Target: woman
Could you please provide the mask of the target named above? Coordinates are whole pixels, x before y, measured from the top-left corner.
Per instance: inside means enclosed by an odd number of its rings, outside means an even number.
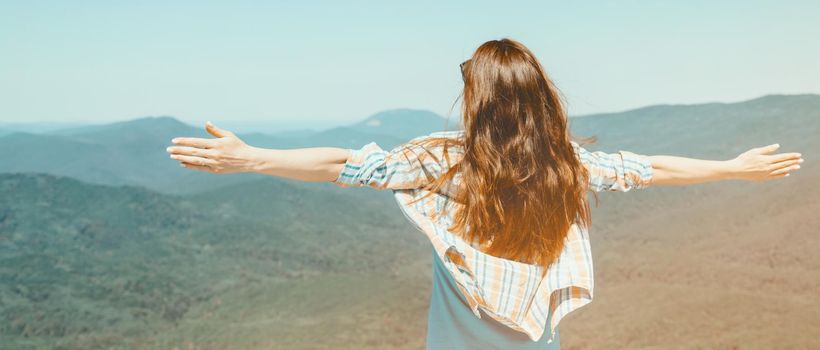
[[[754,148],[728,161],[703,160],[665,155],[644,155],[622,150],[615,153],[590,152],[571,139],[567,116],[556,89],[535,56],[518,41],[506,39],[485,42],[461,67],[464,80],[462,111],[464,130],[436,132],[416,138],[388,152],[372,142],[359,149],[324,147],[283,150],[255,148],[246,144],[232,133],[206,122],[206,129],[218,139],[177,138],[168,150],[183,167],[214,173],[256,172],[306,181],[325,181],[345,187],[369,187],[392,190],[404,214],[433,244],[434,281],[428,320],[427,348],[433,349],[558,349],[559,343],[556,328],[562,317],[593,300],[593,272],[587,231],[591,222],[587,191],[626,191],[661,185],[681,185],[733,179],[760,181],[786,177],[803,162],[799,153],[772,154],[779,145]]]

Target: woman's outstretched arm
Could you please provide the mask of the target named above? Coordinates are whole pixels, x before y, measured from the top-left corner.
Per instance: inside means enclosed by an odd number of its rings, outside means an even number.
[[[166,150],[186,168],[215,173],[255,172],[303,181],[328,182],[335,181],[340,177],[351,154],[351,149],[331,147],[320,147],[282,150],[259,148],[247,145],[233,133],[208,123],[205,129],[217,139],[189,138],[174,138],[175,145]],[[611,188],[624,190],[633,186],[642,187],[650,185],[681,185],[733,179],[739,180],[762,181],[781,178],[798,169],[803,161],[800,153],[789,153],[771,154],[780,147],[775,144],[751,149],[730,160],[724,161],[706,160],[666,155],[654,155],[648,156],[627,154],[634,163],[643,165],[645,170],[631,175],[632,183],[618,187],[607,183],[599,184],[601,189]],[[399,171],[386,171],[384,164],[374,164],[362,170],[373,170],[368,172],[353,173],[350,181],[339,181],[347,185],[367,185],[378,188],[399,187],[404,185],[415,186],[420,176],[393,178],[397,174],[410,174],[421,171],[408,164]],[[579,147],[582,157],[589,165],[603,162],[601,153],[589,152]],[[615,184],[620,176],[626,176],[628,167],[624,165],[609,172]],[[380,155],[383,163],[388,153],[372,147],[371,153]],[[605,163],[618,164],[611,160]]]
[[[358,149],[352,149],[333,147],[317,147],[293,149],[270,149],[254,147],[246,144],[233,133],[206,122],[206,130],[218,138],[212,139],[179,137],[172,140],[175,145],[167,148],[171,158],[180,161],[180,165],[186,168],[218,174],[251,172],[309,182],[328,182],[344,187],[369,187],[377,189],[411,189],[418,188],[443,171],[444,165],[431,157],[425,162],[421,156],[428,150],[412,142],[428,137],[426,135],[415,138],[403,147],[397,147],[390,151],[383,150],[377,143],[371,142]]]
[[[167,148],[171,158],[180,161],[180,165],[190,169],[223,174],[230,173],[253,172],[303,181],[328,182],[335,180],[342,170],[350,153],[348,149],[332,147],[320,147],[293,149],[269,149],[254,147],[246,144],[233,133],[208,123],[205,130],[218,138],[212,139],[179,137],[172,140],[175,145]]]
[[[252,160],[251,165],[246,171],[303,181],[316,182],[330,182],[337,178],[344,166],[349,154],[349,149],[330,147],[317,147],[293,149],[270,149],[251,147],[251,153],[248,158]]]
[[[738,180],[761,181],[770,180],[785,177],[791,172],[800,168],[799,164],[803,162],[800,153],[789,153],[771,154],[779,148],[778,143],[767,146],[755,148],[745,152],[733,159],[724,161],[694,159],[684,157],[664,155],[657,155],[647,156],[652,165],[652,185],[682,185],[724,180]]]

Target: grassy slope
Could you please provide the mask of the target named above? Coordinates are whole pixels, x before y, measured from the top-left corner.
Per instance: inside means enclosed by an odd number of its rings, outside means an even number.
[[[373,324],[370,334],[380,331],[382,323],[373,321],[390,314],[396,299],[360,298],[373,290],[409,290],[403,277],[404,263],[429,250],[429,245],[411,230],[401,216],[387,215],[397,209],[387,194],[365,189],[357,193],[301,187],[274,179],[239,185],[196,196],[183,197],[164,195],[133,187],[105,187],[47,175],[0,174],[0,212],[0,299],[2,344],[18,347],[107,348],[154,348],[172,344],[182,345],[192,338],[223,349],[236,340],[235,335],[244,332],[261,336],[271,332],[258,332],[283,320],[301,320],[288,327],[281,325],[271,328],[292,340],[319,323],[334,324],[336,329],[346,329],[352,321]],[[355,312],[373,303],[385,308]],[[248,349],[260,338],[248,337]],[[357,206],[348,205],[358,199],[365,199]],[[417,299],[428,295],[415,291]],[[416,277],[415,284],[426,285]]]

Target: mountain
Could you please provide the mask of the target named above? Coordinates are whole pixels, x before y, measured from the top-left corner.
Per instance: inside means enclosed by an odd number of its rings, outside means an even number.
[[[820,183],[820,167],[816,160],[820,142],[817,138],[793,140],[775,130],[764,133],[780,142],[784,152],[799,151],[806,160],[789,178],[764,183],[729,181],[686,186],[656,186],[630,193],[604,193],[599,207],[593,207],[593,223],[590,233],[595,264],[596,299],[571,321],[561,326],[562,346],[583,349],[635,348],[676,348],[680,346],[696,348],[819,348],[820,341],[810,336],[820,323],[820,301],[816,297],[820,283],[820,241],[817,237],[820,227],[820,189],[813,184]],[[680,133],[666,147],[678,147],[676,154],[685,154],[689,147],[697,144],[698,135]],[[799,130],[798,137],[806,137],[820,128]],[[753,140],[745,140],[746,145],[759,144]],[[719,150],[720,155],[730,155],[724,150]],[[793,145],[804,142],[805,147]],[[596,337],[584,336],[593,333]]]
[[[127,183],[117,172],[111,171],[110,167],[103,165],[108,161],[114,161],[116,157],[108,147],[98,147],[93,144],[67,138],[20,132],[15,132],[0,138],[0,172],[46,172],[74,177],[94,182],[116,184]],[[88,163],[96,163],[100,166],[87,166]]]
[[[266,177],[237,180],[237,175],[214,175],[205,179],[226,179],[217,187],[205,181],[195,194],[164,194],[140,187],[99,185],[47,174],[17,173],[0,176],[0,347],[20,349],[186,348],[217,349],[423,349],[430,289],[431,253],[429,242],[400,215],[388,192],[298,182]],[[597,136],[599,143],[586,145],[587,149],[728,159],[749,148],[779,142],[782,152],[800,151],[806,161],[791,177],[763,183],[732,181],[686,186],[658,186],[627,192],[599,193],[600,204],[593,202],[590,234],[595,264],[595,301],[561,322],[561,347],[575,349],[642,348],[820,348],[815,332],[820,324],[820,253],[820,216],[820,167],[815,160],[820,144],[820,95],[774,95],[737,103],[655,106],[629,111],[572,118],[569,125],[577,136]],[[58,135],[11,134],[0,139],[0,161],[34,166],[29,161],[56,154],[55,169],[78,171],[73,166],[99,160],[97,177],[106,179],[102,167],[159,130],[125,125],[102,133],[119,133],[118,139],[87,130]],[[171,173],[169,184],[190,188],[192,182]],[[342,129],[336,143],[349,136]]]
[[[39,172],[72,177],[93,183],[115,185],[141,185],[151,188],[172,190],[186,184],[192,188],[201,183],[203,187],[220,186],[259,177],[252,174],[242,174],[238,177],[217,179],[206,174],[187,171],[170,160],[165,150],[174,136],[184,135],[198,137],[208,137],[206,133],[169,117],[149,117],[124,122],[67,129],[42,134],[16,133],[0,137],[0,172],[6,173],[19,172]]]
[[[410,140],[389,135],[368,133],[351,127],[337,127],[331,129],[319,132],[313,133],[303,137],[286,137],[274,138],[266,134],[251,134],[247,135],[243,134],[238,135],[247,143],[258,147],[288,149],[295,148],[324,146],[326,147],[359,148],[370,142],[375,142],[387,150],[408,140]]]
[[[596,300],[562,327],[562,346],[587,349],[622,348],[667,348],[681,345],[696,348],[818,348],[820,342],[809,337],[820,324],[820,300],[809,295],[817,294],[820,283],[819,229],[820,189],[813,184],[820,183],[820,167],[817,163],[820,139],[815,136],[820,130],[820,95],[771,95],[743,102],[655,106],[625,112],[594,115],[570,119],[573,131],[581,136],[597,136],[599,142],[586,148],[612,152],[622,149],[644,154],[678,155],[718,160],[729,159],[750,148],[780,143],[779,152],[801,152],[806,162],[787,179],[762,183],[731,181],[685,186],[657,186],[629,193],[603,193],[601,207],[594,207],[591,234],[596,278]]]
[[[410,109],[395,109],[377,113],[351,126],[354,129],[373,134],[389,135],[403,139],[409,139],[421,135],[425,135],[437,131],[459,129],[458,116],[452,118],[448,121],[441,116],[430,111]]]
[[[192,193],[265,177],[258,174],[242,174],[226,177],[187,170],[179,167],[176,161],[170,160],[165,150],[171,139],[178,136],[212,138],[205,130],[184,123],[172,117],[162,116],[140,118],[132,120],[100,125],[91,125],[55,130],[45,133],[17,133],[0,137],[0,173],[23,172],[38,172],[69,176],[93,183],[113,185],[137,185],[168,193]],[[258,147],[282,149],[320,146],[353,148],[357,149],[370,142],[375,142],[388,150],[424,132],[431,132],[444,123],[444,119],[431,112],[415,110],[400,110],[374,115],[367,120],[385,120],[383,127],[338,127],[314,133],[303,132],[304,136],[293,135],[276,137],[261,133],[239,134],[244,141]],[[405,130],[398,127],[402,123],[410,127]]]
[[[447,120],[439,115],[430,111],[413,109],[396,109],[377,113],[351,125],[336,127],[321,131],[298,130],[291,133],[242,135],[247,141],[261,147],[280,148],[290,148],[324,146],[358,148],[370,142],[375,142],[383,148],[388,150],[415,137],[443,130],[448,127]],[[448,131],[459,126],[451,121]]]
[[[0,292],[0,326],[3,348],[129,348],[155,348],[176,340],[167,329],[181,329],[194,324],[211,332],[226,319],[203,315],[226,314],[233,318],[247,312],[248,302],[263,296],[279,295],[324,279],[359,281],[366,275],[388,275],[412,252],[419,254],[430,252],[402,216],[391,215],[397,208],[389,196],[371,190],[358,193],[299,187],[287,181],[270,178],[191,196],[166,195],[131,186],[112,187],[85,183],[69,178],[43,174],[0,174]],[[264,304],[259,300],[260,311],[269,310],[286,319],[305,319],[306,303]],[[363,322],[371,322],[380,308],[361,313],[354,304],[324,309],[325,315],[352,315]],[[280,333],[285,334],[299,325],[282,322]],[[397,289],[402,283],[394,279],[390,284]],[[238,341],[238,345],[250,346],[250,342]],[[222,330],[222,337],[230,333],[229,329]],[[351,208],[349,202],[361,203]]]
[[[78,127],[87,125],[86,123],[70,122],[17,122],[9,123],[0,122],[0,130],[4,130],[8,133],[14,132],[37,133],[45,133],[61,129]]]
[[[83,141],[102,144],[131,145],[156,141],[167,141],[169,135],[188,134],[199,137],[204,137],[208,134],[202,129],[191,126],[169,116],[159,116],[157,117],[145,117],[136,119],[105,124],[85,126],[73,128],[61,129],[50,132],[51,135],[60,135]]]
[[[820,130],[820,95],[807,94],[803,95],[771,95],[736,103],[715,103],[688,105],[665,105],[653,106],[617,113],[600,114],[570,118],[570,126],[573,133],[582,136],[597,135],[600,149],[631,148],[637,152],[674,154],[725,159],[733,157],[749,148],[776,143],[781,143],[781,151],[792,149],[810,150],[814,142],[809,134],[813,130]],[[685,144],[681,145],[681,140],[686,140]]]
[[[771,95],[738,103],[713,103],[694,105],[659,105],[622,112],[570,118],[570,129],[579,136],[598,136],[599,143],[588,147],[602,150],[629,149],[635,152],[677,154],[708,158],[728,159],[751,147],[778,142],[785,148],[807,148],[812,137],[804,137],[805,130],[818,130],[820,95]],[[265,177],[258,174],[245,174],[222,176],[190,171],[179,167],[176,162],[169,159],[165,150],[173,137],[182,136],[212,138],[203,129],[186,124],[171,117],[151,117],[100,125],[89,125],[36,134],[19,132],[0,136],[0,172],[39,172],[69,176],[93,183],[115,185],[137,185],[168,193],[192,193]],[[429,111],[406,109],[398,109],[378,113],[352,125],[285,137],[259,133],[239,134],[247,143],[259,147],[284,149],[323,146],[359,148],[373,140],[387,151],[413,137],[444,129],[445,119]],[[682,149],[676,141],[684,133],[690,142]]]
[[[313,129],[292,129],[294,130],[280,131],[282,132],[269,133],[268,136],[276,138],[295,138],[306,137],[311,135],[317,133],[317,131]]]
[[[436,131],[449,130],[460,128],[458,121],[453,118],[448,122],[445,118],[431,111],[415,109],[394,109],[376,113],[359,122],[349,125],[336,127],[320,131],[309,129],[292,130],[263,135],[277,139],[289,139],[288,142],[299,142],[300,147],[308,142],[322,142],[334,145],[343,145],[347,147],[360,144],[363,140],[354,136],[355,135],[370,137],[376,142],[391,148],[399,143],[421,135],[425,135]],[[293,139],[302,138],[301,142]]]

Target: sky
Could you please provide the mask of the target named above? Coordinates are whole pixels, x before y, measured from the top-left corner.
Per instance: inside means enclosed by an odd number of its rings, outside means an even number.
[[[820,1],[632,1],[614,1],[180,1],[0,1],[0,122],[107,122],[168,114],[195,125],[206,121],[256,124],[276,128],[322,128],[351,123],[383,110],[398,108],[427,109],[443,115],[457,116],[457,109],[449,113],[462,88],[459,66],[484,41],[509,37],[522,42],[535,53],[567,100],[570,115],[619,111],[655,104],[680,104],[740,101],[774,93],[820,93]]]

